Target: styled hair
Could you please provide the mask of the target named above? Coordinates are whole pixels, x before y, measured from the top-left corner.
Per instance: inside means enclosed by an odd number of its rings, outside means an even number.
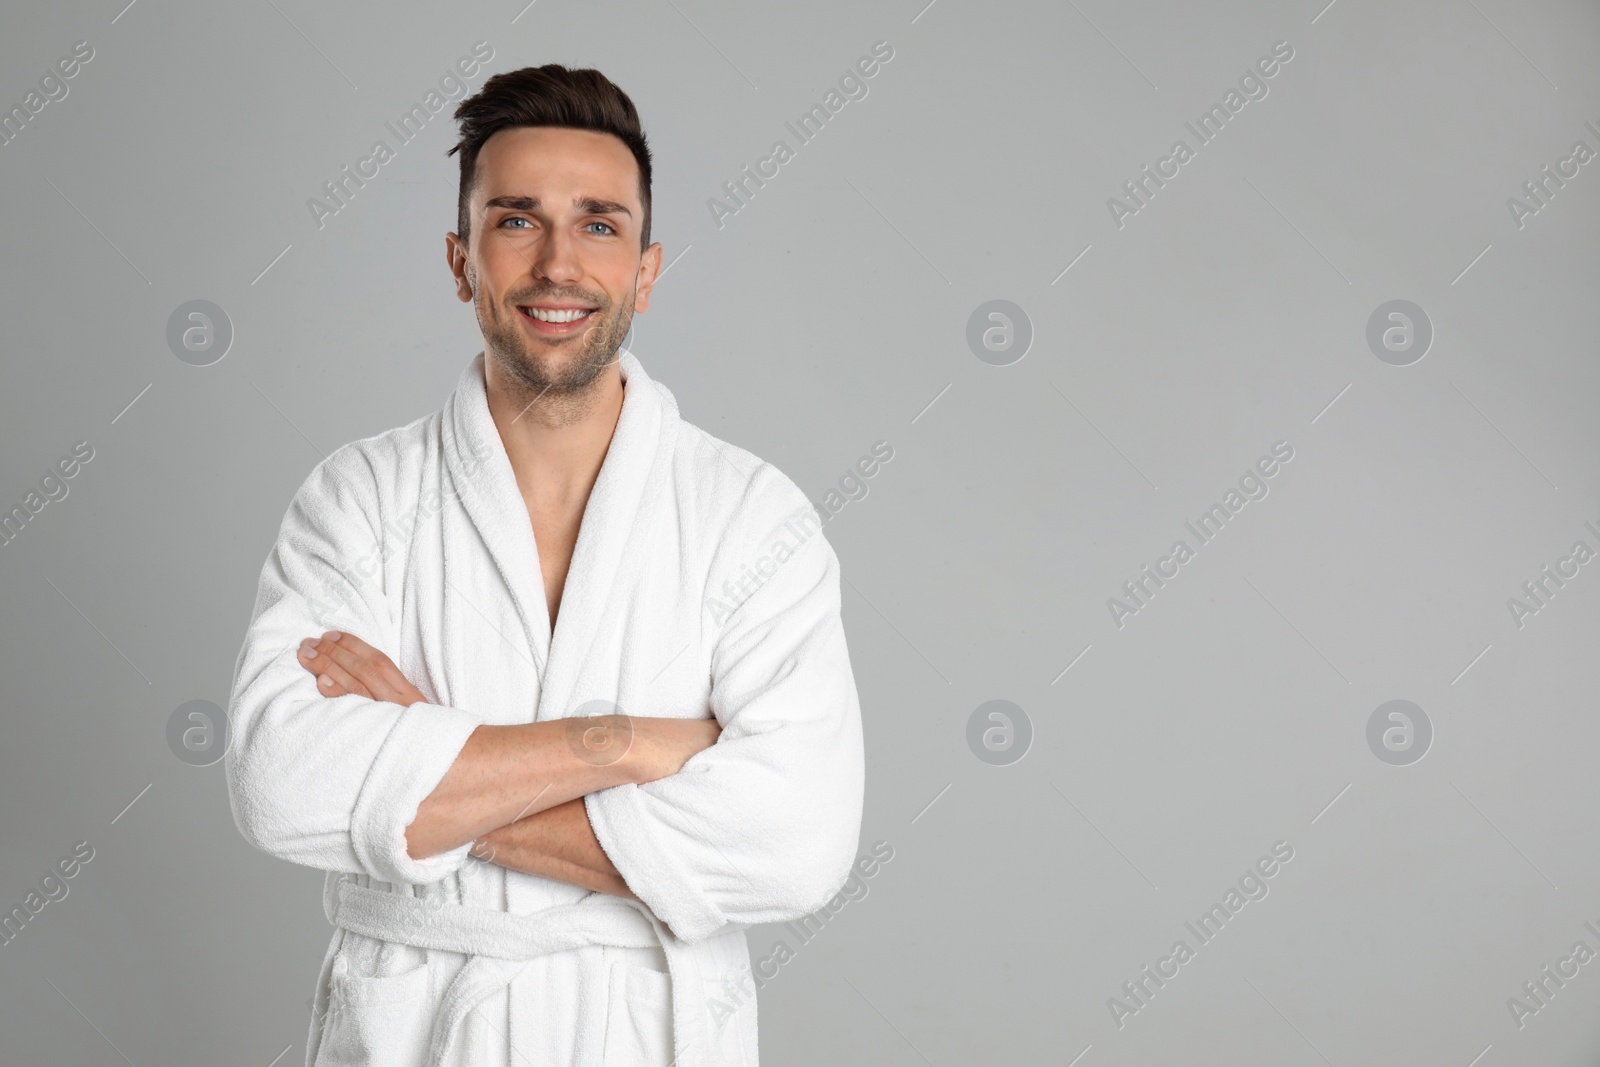
[[[479,154],[485,142],[499,130],[520,127],[560,127],[608,133],[623,141],[637,162],[642,207],[641,250],[650,245],[652,159],[637,110],[628,95],[596,69],[570,69],[557,63],[499,73],[489,78],[476,94],[460,102],[453,115],[460,125],[460,140],[446,155],[460,153],[457,234],[470,243],[470,199]]]

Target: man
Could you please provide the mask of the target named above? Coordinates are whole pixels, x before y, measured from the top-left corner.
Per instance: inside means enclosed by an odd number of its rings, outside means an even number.
[[[598,72],[550,65],[495,75],[455,112],[461,124],[458,221],[445,246],[459,299],[473,302],[485,344],[440,412],[337,450],[300,487],[267,562],[234,680],[226,767],[235,822],[254,847],[328,872],[323,907],[336,928],[317,983],[307,1065],[756,1065],[755,992],[744,927],[799,918],[820,908],[845,884],[857,843],[864,789],[859,703],[840,619],[838,563],[809,501],[781,471],[681,420],[674,398],[621,346],[634,312],[647,310],[663,247],[650,241],[650,155],[632,101]]]

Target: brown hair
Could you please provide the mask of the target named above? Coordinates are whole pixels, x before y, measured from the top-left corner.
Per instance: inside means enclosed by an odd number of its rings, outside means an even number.
[[[479,151],[492,134],[506,128],[548,126],[588,130],[614,135],[628,147],[637,162],[642,206],[641,250],[650,245],[651,203],[651,156],[637,110],[628,96],[597,69],[570,69],[557,63],[499,73],[488,79],[477,94],[462,101],[453,114],[460,125],[460,140],[446,155],[460,153],[457,234],[465,241],[471,240],[469,202]]]

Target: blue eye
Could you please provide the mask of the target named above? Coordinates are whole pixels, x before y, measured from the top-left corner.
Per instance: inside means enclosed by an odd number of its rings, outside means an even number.
[[[587,225],[604,227],[609,233],[615,233],[616,231],[606,223],[597,221],[591,223]]]
[[[504,227],[513,222],[527,223],[528,220],[519,216],[513,216],[502,221],[501,226]]]

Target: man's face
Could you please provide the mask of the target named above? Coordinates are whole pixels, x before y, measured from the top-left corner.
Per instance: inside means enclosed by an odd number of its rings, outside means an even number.
[[[499,131],[483,143],[469,202],[472,219],[469,245],[449,234],[446,244],[461,299],[473,301],[489,359],[535,398],[549,394],[551,399],[583,393],[615,359],[635,311],[645,311],[660,264],[662,247],[655,243],[641,254],[642,209],[637,163],[623,142],[608,134],[554,127],[522,127]]]

